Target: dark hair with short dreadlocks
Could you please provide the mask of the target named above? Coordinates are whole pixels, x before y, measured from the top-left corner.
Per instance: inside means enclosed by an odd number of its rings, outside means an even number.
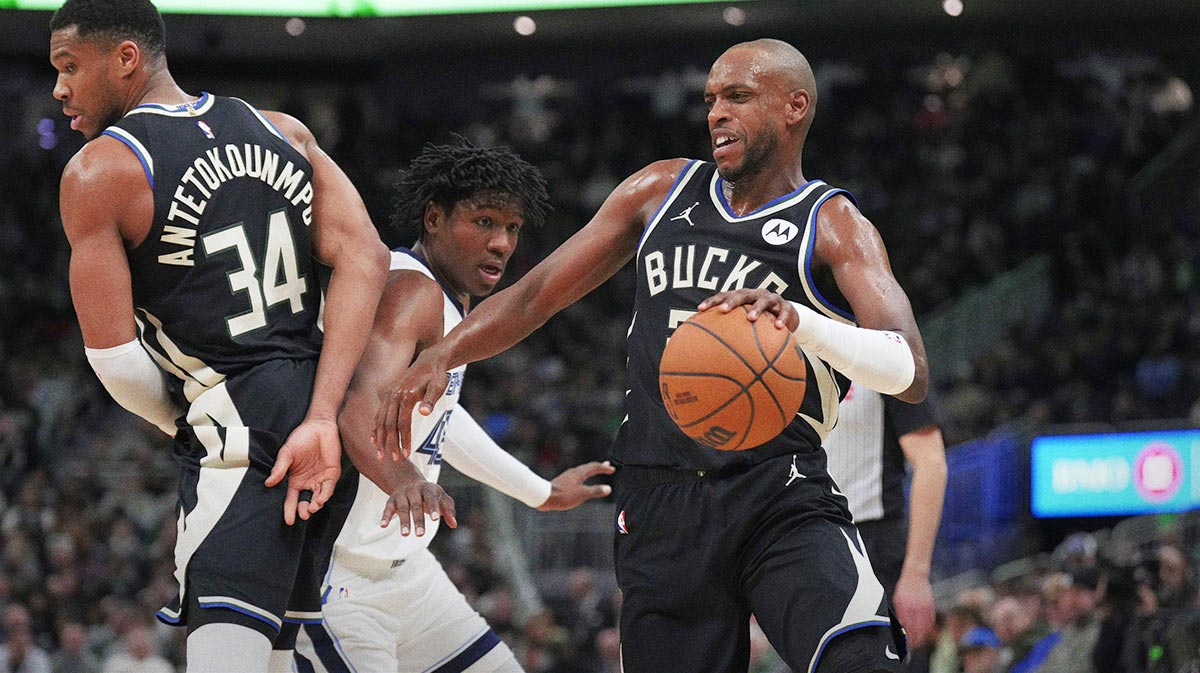
[[[550,209],[545,179],[537,168],[524,160],[507,147],[478,148],[461,136],[455,136],[455,143],[443,145],[427,144],[395,182],[394,209],[390,224],[390,237],[411,242],[424,236],[423,220],[426,207],[431,202],[440,206],[448,215],[459,201],[482,197],[495,196],[504,199],[511,198],[521,208],[526,225],[539,226]]]
[[[51,32],[76,26],[80,37],[101,37],[116,43],[127,39],[133,41],[150,56],[156,58],[165,54],[165,24],[156,7],[148,0],[68,0],[54,14],[50,22]]]

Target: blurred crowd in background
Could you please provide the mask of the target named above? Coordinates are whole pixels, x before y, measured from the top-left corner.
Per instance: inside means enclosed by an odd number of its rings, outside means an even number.
[[[933,373],[943,404],[948,445],[987,434],[998,428],[1165,418],[1200,424],[1200,187],[1157,191],[1154,166],[1197,127],[1189,77],[1149,54],[1083,54],[1058,58],[980,53],[863,62],[816,60],[821,103],[806,155],[805,174],[850,189],[883,238],[919,321],[1035,257],[1049,255],[1051,304],[1042,318],[1014,322],[973,364]],[[26,662],[23,673],[174,672],[181,662],[181,637],[150,619],[172,594],[175,476],[167,438],[112,404],[85,362],[66,283],[68,251],[58,218],[57,188],[62,166],[80,142],[56,114],[47,73],[0,69],[0,672],[14,656]],[[202,84],[303,118],[359,186],[378,225],[390,219],[390,183],[423,143],[461,132],[480,145],[508,144],[546,172],[555,209],[542,229],[524,231],[507,280],[515,279],[582,225],[622,178],[655,158],[709,155],[701,94],[705,61],[585,88],[567,78],[519,78],[483,89],[477,108],[411,110],[353,86],[308,97],[303,82],[274,101]],[[1195,672],[1198,659],[1197,548],[1165,529],[1134,567],[1108,567],[1093,543],[1013,577],[992,578],[962,588],[941,606],[941,640],[926,656],[931,673]],[[574,463],[603,458],[623,416],[624,344],[635,278],[629,268],[515,349],[471,368],[463,402],[500,443],[548,478]],[[491,570],[489,527],[468,515],[459,531],[443,531],[435,549],[455,580],[532,673],[618,672],[616,617],[620,600],[604,570],[581,568],[543,598],[546,608],[518,621],[510,587]],[[756,632],[754,673],[784,671]]]

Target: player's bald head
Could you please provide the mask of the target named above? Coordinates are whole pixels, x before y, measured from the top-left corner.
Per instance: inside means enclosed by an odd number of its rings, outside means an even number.
[[[803,54],[789,43],[776,39],[764,38],[740,43],[731,47],[719,57],[713,66],[714,72],[718,67],[727,68],[747,69],[749,74],[757,78],[767,78],[787,91],[794,91],[802,89],[808,93],[811,103],[815,104],[817,95],[814,75],[810,64]]]

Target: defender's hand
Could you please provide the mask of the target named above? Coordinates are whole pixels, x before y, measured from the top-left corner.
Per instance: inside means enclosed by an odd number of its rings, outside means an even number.
[[[284,519],[289,526],[295,523],[297,512],[302,520],[308,520],[312,514],[319,510],[332,494],[340,474],[341,447],[336,422],[331,419],[306,418],[289,436],[279,452],[270,474],[265,482],[266,487],[275,487],[287,476],[287,491],[284,504]],[[312,491],[311,501],[300,501],[301,491]]]
[[[411,436],[412,410],[419,404],[422,415],[431,415],[435,403],[442,396],[448,385],[447,367],[437,352],[436,346],[423,351],[405,371],[389,393],[382,398],[375,420],[375,428],[372,439],[381,460],[387,455],[396,460],[406,459],[412,452]]]
[[[425,516],[436,522],[440,516],[450,528],[456,528],[457,524],[454,501],[439,485],[421,479],[412,481],[396,489],[388,499],[382,516],[381,527],[387,528],[393,516],[399,515],[402,535],[407,536],[410,531],[410,523],[414,524],[416,535],[423,536],[425,532]]]
[[[795,332],[799,325],[800,317],[794,305],[777,294],[763,289],[744,289],[717,293],[700,303],[697,310],[703,311],[716,305],[722,313],[726,313],[741,305],[751,305],[746,317],[751,321],[755,321],[761,314],[768,313],[774,315],[776,326]]]
[[[608,496],[612,491],[610,486],[601,484],[589,485],[584,483],[587,479],[599,475],[612,475],[616,470],[607,460],[605,462],[591,462],[568,469],[551,481],[552,491],[548,499],[536,509],[540,511],[555,511],[571,509],[589,500]]]

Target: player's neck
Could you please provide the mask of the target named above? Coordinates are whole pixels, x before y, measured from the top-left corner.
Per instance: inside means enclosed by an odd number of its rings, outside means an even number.
[[[441,260],[434,254],[430,254],[430,249],[425,246],[423,241],[418,241],[411,249],[417,255],[424,260],[439,285],[446,291],[450,293],[460,302],[464,311],[470,308],[470,294],[459,290],[450,281],[450,276],[442,271]]]
[[[741,216],[754,211],[776,199],[791,193],[807,182],[803,175],[799,163],[791,171],[777,170],[762,170],[753,175],[745,176],[735,182],[722,180],[723,195],[735,216]]]
[[[152,72],[141,89],[139,94],[134,96],[128,108],[129,109],[145,104],[155,104],[169,106],[185,104],[198,100],[198,96],[194,96],[183,91],[177,84],[167,68],[163,67]]]

